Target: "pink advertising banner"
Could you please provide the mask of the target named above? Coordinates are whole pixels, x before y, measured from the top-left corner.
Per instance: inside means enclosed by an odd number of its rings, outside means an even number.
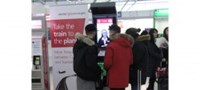
[[[53,84],[54,90],[58,90],[59,83],[61,83],[65,77],[70,76],[75,74],[75,72],[73,70],[73,46],[75,43],[76,42],[75,35],[77,32],[82,33],[83,33],[85,24],[87,23],[88,15],[88,6],[86,5],[75,5],[73,6],[56,6],[50,7],[50,25],[51,45],[51,59],[53,63],[52,74],[53,72]],[[76,90],[76,77],[70,77],[65,80],[64,80],[66,85],[67,85],[68,90]]]

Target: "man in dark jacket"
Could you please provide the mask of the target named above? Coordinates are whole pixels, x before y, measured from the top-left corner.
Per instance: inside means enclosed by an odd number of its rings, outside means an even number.
[[[139,36],[138,32],[140,32],[140,29],[132,28],[130,28],[126,30],[126,34],[130,34],[134,39],[135,41],[132,49],[134,56],[133,58],[134,62],[132,66],[131,64],[130,71],[130,81],[129,81],[131,84],[131,89],[134,90],[141,90],[138,88],[142,87],[139,85],[145,84],[147,76],[146,72],[147,70],[147,68],[148,56],[149,58],[148,53],[147,47],[143,44],[145,43],[142,42],[150,40],[150,36],[149,35],[145,35]]]
[[[77,75],[77,90],[95,90],[95,83],[98,79],[100,77],[101,71],[100,67],[97,64],[97,58],[98,50],[93,39],[95,37],[97,28],[94,26],[96,25],[90,24],[85,27],[85,28],[87,36],[83,36],[82,34],[78,33],[74,36],[77,38],[77,42],[75,44],[73,48],[74,60],[74,70]]]

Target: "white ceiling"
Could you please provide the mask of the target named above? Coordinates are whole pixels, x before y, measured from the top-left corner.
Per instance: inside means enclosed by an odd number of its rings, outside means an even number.
[[[120,11],[124,12],[122,11],[130,11],[147,10],[151,10],[161,8],[168,8],[168,1],[170,0],[33,0],[33,3],[32,5],[37,5],[35,4],[34,3],[38,3],[48,8],[49,6],[62,5],[66,5],[83,4],[88,4],[89,8],[91,3],[108,2],[116,2],[116,10],[119,12]]]

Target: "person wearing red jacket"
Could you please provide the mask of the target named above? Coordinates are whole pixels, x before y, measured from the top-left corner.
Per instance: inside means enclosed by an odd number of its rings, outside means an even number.
[[[133,59],[132,48],[133,43],[133,39],[130,35],[126,34],[120,34],[120,27],[114,24],[109,27],[110,33],[110,39],[111,41],[106,48],[106,50],[104,60],[104,68],[106,69],[107,73],[107,84],[110,89],[111,90],[126,90],[124,89],[128,86],[129,80],[129,68],[130,66],[133,62],[132,57]]]

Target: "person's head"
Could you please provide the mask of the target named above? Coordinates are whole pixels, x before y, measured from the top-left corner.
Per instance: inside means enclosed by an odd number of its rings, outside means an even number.
[[[164,36],[167,40],[168,42],[168,27],[166,27],[163,32],[163,38]]]
[[[108,33],[107,32],[104,28],[101,33],[102,33],[102,37],[107,38]]]
[[[119,26],[115,24],[114,24],[110,26],[109,27],[110,36],[111,36],[117,33],[120,33],[121,30]]]
[[[97,29],[95,25],[93,24],[89,24],[85,26],[86,35],[89,36],[91,37],[89,38],[94,38],[95,34],[96,36]]]
[[[149,33],[145,30],[144,29],[140,35],[147,35]]]
[[[156,42],[155,41],[158,35],[158,30],[155,28],[151,28],[149,32],[151,39],[152,42]]]
[[[131,35],[134,39],[138,39],[136,38],[140,35],[138,34],[140,31],[140,29],[132,28],[128,28],[125,33]]]

